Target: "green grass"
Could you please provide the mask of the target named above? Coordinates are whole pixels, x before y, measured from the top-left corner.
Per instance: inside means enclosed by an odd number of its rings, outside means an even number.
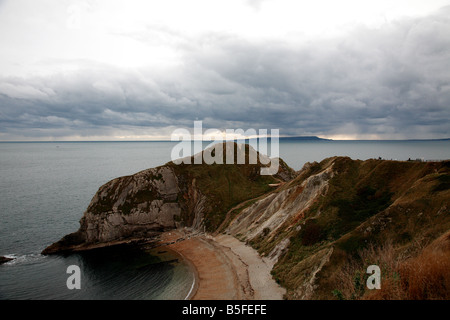
[[[177,165],[169,163],[175,171],[177,176],[188,182],[195,179],[197,188],[206,199],[204,222],[207,231],[214,231],[219,227],[226,217],[229,210],[241,203],[247,200],[255,198],[272,190],[269,184],[278,182],[273,176],[260,175],[261,164],[194,164],[183,164]]]
[[[270,191],[269,184],[275,182],[273,177],[259,175],[259,168],[255,167],[241,167],[237,165],[214,165],[208,166],[198,165],[188,169],[188,175],[196,179],[198,188],[206,197],[211,210],[205,214],[205,225],[208,231],[214,231],[222,222],[225,218],[227,212],[232,208],[242,202],[258,196]]]

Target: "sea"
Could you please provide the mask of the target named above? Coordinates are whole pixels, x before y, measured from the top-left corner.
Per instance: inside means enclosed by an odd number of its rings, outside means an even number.
[[[109,180],[165,164],[171,160],[171,153],[177,142],[168,141],[148,142],[140,141],[122,142],[0,142],[0,256],[12,257],[12,261],[0,265],[0,300],[182,300],[188,296],[195,278],[192,270],[177,253],[162,248],[150,250],[138,247],[122,246],[75,254],[44,256],[40,254],[42,250],[65,235],[78,230],[80,219],[98,188]],[[306,162],[320,161],[330,156],[348,156],[355,159],[379,158],[397,160],[417,159],[421,161],[450,159],[450,140],[369,141],[280,140],[278,154],[294,170],[300,170]],[[72,276],[69,266],[78,266],[80,289],[72,288],[68,284]],[[268,156],[275,150],[268,146]]]

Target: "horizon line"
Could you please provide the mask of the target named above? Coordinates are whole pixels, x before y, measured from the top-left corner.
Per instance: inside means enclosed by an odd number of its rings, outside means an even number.
[[[74,143],[81,142],[79,143],[92,142],[172,142],[176,143],[189,141],[194,142],[213,142],[216,140],[189,139],[183,140],[157,139],[155,140],[0,140],[0,143]],[[437,138],[423,139],[419,138],[407,139],[337,139],[321,138],[317,136],[286,136],[277,138],[280,140],[296,139],[306,141],[373,141],[445,141],[450,140],[450,138]],[[242,141],[261,139],[266,139],[270,140],[272,138],[269,136],[265,137],[255,137],[239,139],[231,139],[223,140],[224,142],[235,141],[244,140]]]

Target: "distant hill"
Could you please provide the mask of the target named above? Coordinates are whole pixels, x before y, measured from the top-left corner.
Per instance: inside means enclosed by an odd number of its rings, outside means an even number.
[[[404,141],[450,141],[450,138],[443,138],[441,139],[407,139]]]
[[[332,141],[332,139],[328,139],[322,138],[315,136],[283,136],[277,138],[281,141]],[[247,142],[251,140],[255,140],[259,138],[249,138],[244,140]],[[266,138],[270,141],[271,137],[270,136]],[[232,141],[236,141],[239,139],[235,139],[233,140],[229,140]]]
[[[322,138],[315,136],[294,136],[290,137],[280,137],[279,139],[283,141],[307,141],[311,140],[316,141],[322,140],[323,141],[330,141],[333,139],[328,139]]]
[[[277,138],[281,141],[332,141],[332,139],[328,139],[322,138],[315,136],[283,136]],[[251,140],[256,140],[262,137],[254,137],[256,138],[236,139],[228,139],[225,141],[233,141],[237,142],[239,141],[243,141],[247,142]],[[211,142],[208,140],[198,140],[194,139],[191,141],[196,141]],[[272,138],[270,136],[266,138],[269,140]]]

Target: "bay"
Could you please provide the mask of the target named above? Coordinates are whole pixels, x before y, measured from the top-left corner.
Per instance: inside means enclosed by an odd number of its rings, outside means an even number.
[[[47,246],[79,228],[79,221],[93,196],[100,186],[112,179],[164,164],[170,161],[171,151],[177,142],[40,142],[0,143],[0,254],[16,258],[11,262],[0,265],[0,299],[184,299],[192,283],[192,274],[188,267],[173,253],[144,252],[133,250],[106,251],[97,255],[43,256],[39,253]],[[306,162],[320,161],[331,156],[348,156],[354,159],[380,158],[398,160],[419,159],[424,161],[450,159],[450,140],[424,141],[315,141],[281,141],[279,145],[279,156],[295,170],[300,170]],[[83,276],[83,290],[68,290],[66,286],[67,267],[72,264],[80,265]]]

